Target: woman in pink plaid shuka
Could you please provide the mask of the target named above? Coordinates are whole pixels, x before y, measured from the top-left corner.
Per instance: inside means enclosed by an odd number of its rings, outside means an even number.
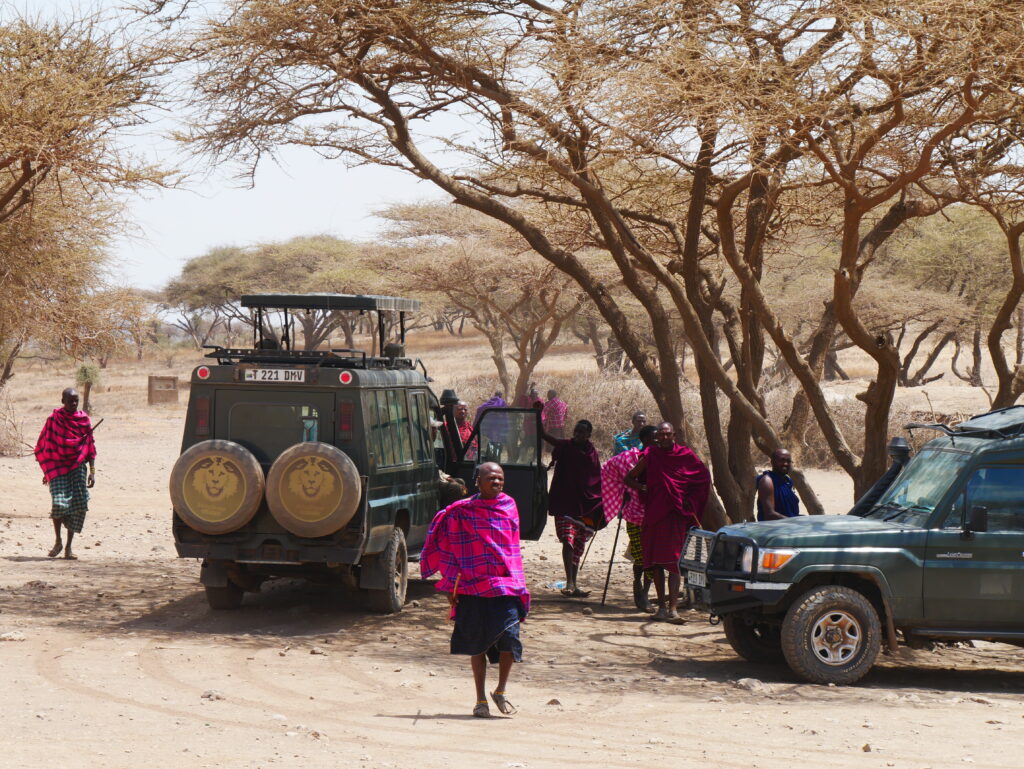
[[[487,660],[499,664],[499,683],[490,696],[502,714],[511,715],[516,711],[504,694],[513,662],[523,659],[518,627],[529,611],[530,595],[525,583],[519,539],[519,515],[514,500],[503,493],[504,473],[497,463],[486,463],[478,469],[477,485],[480,493],[470,498],[458,501],[439,512],[431,524],[421,555],[421,574],[425,578],[440,572],[437,590],[448,593],[455,625],[451,639],[451,653],[470,655],[477,697],[473,716],[490,717],[485,685]]]

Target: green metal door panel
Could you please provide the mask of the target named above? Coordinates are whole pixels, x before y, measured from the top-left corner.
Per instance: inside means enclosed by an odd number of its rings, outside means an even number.
[[[1024,464],[1004,464],[976,468],[963,485],[940,528],[933,529],[929,534],[924,571],[923,600],[926,619],[930,626],[950,627],[994,628],[1019,625],[1024,619]],[[985,507],[988,512],[988,531],[964,534],[964,524],[972,507]]]
[[[1024,619],[1024,533],[980,532],[965,540],[958,531],[934,530],[930,538],[925,567],[924,592],[924,609],[928,625],[947,627],[982,627],[1019,626]]]

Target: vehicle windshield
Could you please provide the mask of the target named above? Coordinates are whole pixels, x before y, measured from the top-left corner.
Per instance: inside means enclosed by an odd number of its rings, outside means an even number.
[[[963,452],[945,450],[925,449],[913,459],[865,517],[923,526],[949,487],[956,479],[961,468],[968,462],[970,455]]]

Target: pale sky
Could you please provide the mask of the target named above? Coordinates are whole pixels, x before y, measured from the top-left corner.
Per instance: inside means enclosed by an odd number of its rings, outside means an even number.
[[[130,221],[136,234],[117,241],[113,248],[115,281],[122,284],[157,289],[178,273],[185,261],[220,245],[248,245],[260,242],[285,240],[299,235],[328,234],[348,239],[370,238],[381,224],[371,214],[389,203],[442,197],[436,188],[390,168],[366,167],[348,170],[342,162],[323,160],[310,150],[292,147],[281,151],[280,164],[264,161],[251,190],[236,178],[240,168],[225,167],[194,176],[182,189],[156,191],[128,198]],[[162,135],[173,128],[174,115],[157,125],[143,130],[129,142],[134,149],[174,167],[185,163],[195,168],[195,161],[182,160],[178,147]],[[70,0],[0,0],[0,18],[12,9],[30,17],[66,13],[75,5],[89,9],[117,9],[127,4],[126,0],[90,0],[80,4]]]
[[[325,161],[309,150],[290,149],[283,152],[280,166],[265,162],[257,174],[253,189],[243,188],[232,176],[238,169],[222,169],[210,176],[187,184],[185,189],[166,190],[129,199],[130,220],[139,231],[138,236],[120,239],[115,246],[117,273],[124,284],[156,289],[179,272],[184,261],[220,245],[248,245],[260,242],[285,240],[298,235],[329,234],[348,239],[370,238],[380,224],[371,214],[389,202],[441,197],[433,185],[419,184],[411,176],[391,169],[364,167],[349,170],[339,161]]]

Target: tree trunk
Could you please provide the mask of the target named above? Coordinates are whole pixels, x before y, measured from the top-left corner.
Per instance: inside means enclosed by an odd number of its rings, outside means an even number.
[[[998,381],[998,389],[992,404],[992,408],[1003,408],[1014,404],[1021,394],[1024,380],[1024,373],[1020,366],[1021,351],[1020,312],[1019,304],[1024,291],[1024,267],[1019,240],[1024,230],[1024,223],[1011,227],[1003,226],[1007,244],[1013,280],[992,322],[987,338],[989,352]],[[1016,357],[1018,362],[1014,368],[1008,367],[1002,345],[1002,334],[1010,328],[1012,315],[1016,309],[1018,318],[1018,333]],[[980,324],[976,336],[976,347],[980,347]],[[980,381],[980,362],[978,362],[978,372]]]
[[[14,367],[23,345],[24,341],[22,339],[10,347],[2,360],[2,367],[0,367],[0,390],[1,392],[7,383],[14,375]]]
[[[608,358],[608,348],[602,344],[600,330],[598,324],[594,318],[587,318],[587,335],[594,351],[595,360],[600,371],[604,372],[609,370],[610,362]]]
[[[1018,307],[1016,314],[1016,328],[1015,351],[1015,366],[1019,366],[1024,365],[1024,307]]]
[[[927,373],[934,364],[945,347],[954,339],[956,335],[955,331],[949,331],[942,337],[934,347],[920,368],[907,382],[907,387],[917,387],[940,378],[945,375],[942,373],[930,378],[926,377]]]
[[[936,321],[927,327],[919,334],[915,338],[908,353],[904,356],[900,366],[899,381],[900,385],[905,387],[911,386],[909,383],[911,378],[909,372],[914,358],[918,354],[923,343],[940,325],[941,321]],[[901,339],[902,339],[904,331],[901,331]],[[900,348],[899,342],[896,349]]]
[[[825,509],[801,470],[791,469],[790,474],[795,488],[801,500],[808,515],[821,515],[825,514]]]
[[[976,320],[972,340],[972,365],[969,371],[970,381],[971,386],[977,387],[981,387],[983,384],[981,373],[983,362],[982,331],[980,319]]]

